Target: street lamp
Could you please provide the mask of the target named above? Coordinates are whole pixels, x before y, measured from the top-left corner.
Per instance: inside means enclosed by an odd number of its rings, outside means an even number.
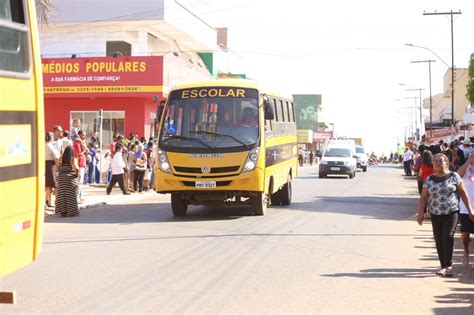
[[[419,63],[428,62],[429,66],[429,90],[430,98],[429,96],[430,108],[430,139],[432,136],[432,95],[431,76],[431,64],[432,62],[436,62],[436,60],[422,60],[418,61],[411,61],[411,63]],[[420,96],[421,98],[421,93]]]
[[[421,141],[421,135],[425,128],[422,127],[424,127],[424,123],[422,109],[423,109],[422,100],[422,96],[421,91],[425,89],[423,88],[416,88],[410,85],[405,84],[403,83],[399,83],[399,85],[404,86],[409,86],[413,88],[409,89],[406,89],[406,91],[419,91],[420,109],[420,117],[419,115],[420,123],[420,130],[419,139],[417,139]],[[416,102],[415,104],[415,109],[416,107]]]
[[[416,113],[417,105],[417,101],[418,97],[405,97],[405,99],[413,99],[415,100],[414,107],[411,108],[414,108],[414,112],[415,128],[417,135],[416,140],[422,141],[421,140],[421,130],[422,130],[421,126],[422,122],[420,122],[420,128],[418,128],[418,119]]]
[[[418,48],[424,49],[429,51],[433,54],[442,62],[449,68],[451,67],[435,52],[429,48],[412,44],[413,43],[405,43],[405,46],[413,47]]]

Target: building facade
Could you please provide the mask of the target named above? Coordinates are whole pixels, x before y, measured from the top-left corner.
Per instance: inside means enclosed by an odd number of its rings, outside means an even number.
[[[175,1],[167,0],[137,0],[133,1],[83,0],[72,1],[55,0],[56,15],[49,25],[43,25],[40,29],[41,50],[43,58],[45,106],[45,126],[49,131],[58,123],[65,129],[71,128],[73,119],[77,118],[81,119],[81,127],[90,136],[98,135],[98,112],[101,108],[104,112],[103,129],[103,145],[110,143],[115,132],[124,135],[134,133],[147,138],[153,135],[157,108],[160,101],[166,98],[171,88],[177,85],[197,80],[210,79],[212,75],[199,53],[211,53],[219,49],[217,45],[217,30],[203,22]]]

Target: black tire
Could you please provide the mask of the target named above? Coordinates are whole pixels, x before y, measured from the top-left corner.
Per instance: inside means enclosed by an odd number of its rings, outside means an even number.
[[[281,190],[277,191],[270,196],[271,205],[273,206],[277,206],[281,205],[282,201],[281,203],[280,195],[281,191],[279,191]]]
[[[327,175],[324,173],[319,173],[319,178],[325,178]]]
[[[367,166],[364,166],[363,168],[363,172],[367,172]]]
[[[180,194],[178,193],[172,193],[171,196],[171,203],[172,211],[174,216],[185,216],[187,212],[188,205],[184,200],[180,198]]]
[[[254,214],[257,215],[262,216],[260,215],[265,215],[268,205],[268,195],[264,192],[260,192],[253,198],[253,202],[252,207],[253,205]]]
[[[291,204],[292,194],[292,188],[291,181],[288,181],[283,187],[280,191],[280,197],[282,206],[283,205],[288,206]]]
[[[354,173],[352,172],[348,174],[348,178],[351,179],[354,177]]]

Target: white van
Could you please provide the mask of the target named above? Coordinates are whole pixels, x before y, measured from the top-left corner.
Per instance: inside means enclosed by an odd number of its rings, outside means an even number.
[[[357,162],[356,149],[354,140],[342,140],[338,139],[325,140],[322,157],[319,166],[319,178],[324,178],[328,175],[348,175],[349,179],[355,177],[356,173]]]

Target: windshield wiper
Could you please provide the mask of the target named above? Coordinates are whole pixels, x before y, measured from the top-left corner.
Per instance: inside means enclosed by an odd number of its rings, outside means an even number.
[[[199,142],[205,146],[213,150],[215,150],[216,149],[203,141],[197,138],[183,136],[177,135],[164,135],[168,138],[163,139],[162,142],[165,142],[172,139],[179,139],[184,140],[195,141]]]
[[[225,134],[218,133],[206,131],[189,131],[189,133],[199,134],[201,133],[210,135],[214,135],[223,137],[227,137],[232,139],[238,142],[244,146],[248,149],[250,149],[250,146],[237,138],[233,136]]]

